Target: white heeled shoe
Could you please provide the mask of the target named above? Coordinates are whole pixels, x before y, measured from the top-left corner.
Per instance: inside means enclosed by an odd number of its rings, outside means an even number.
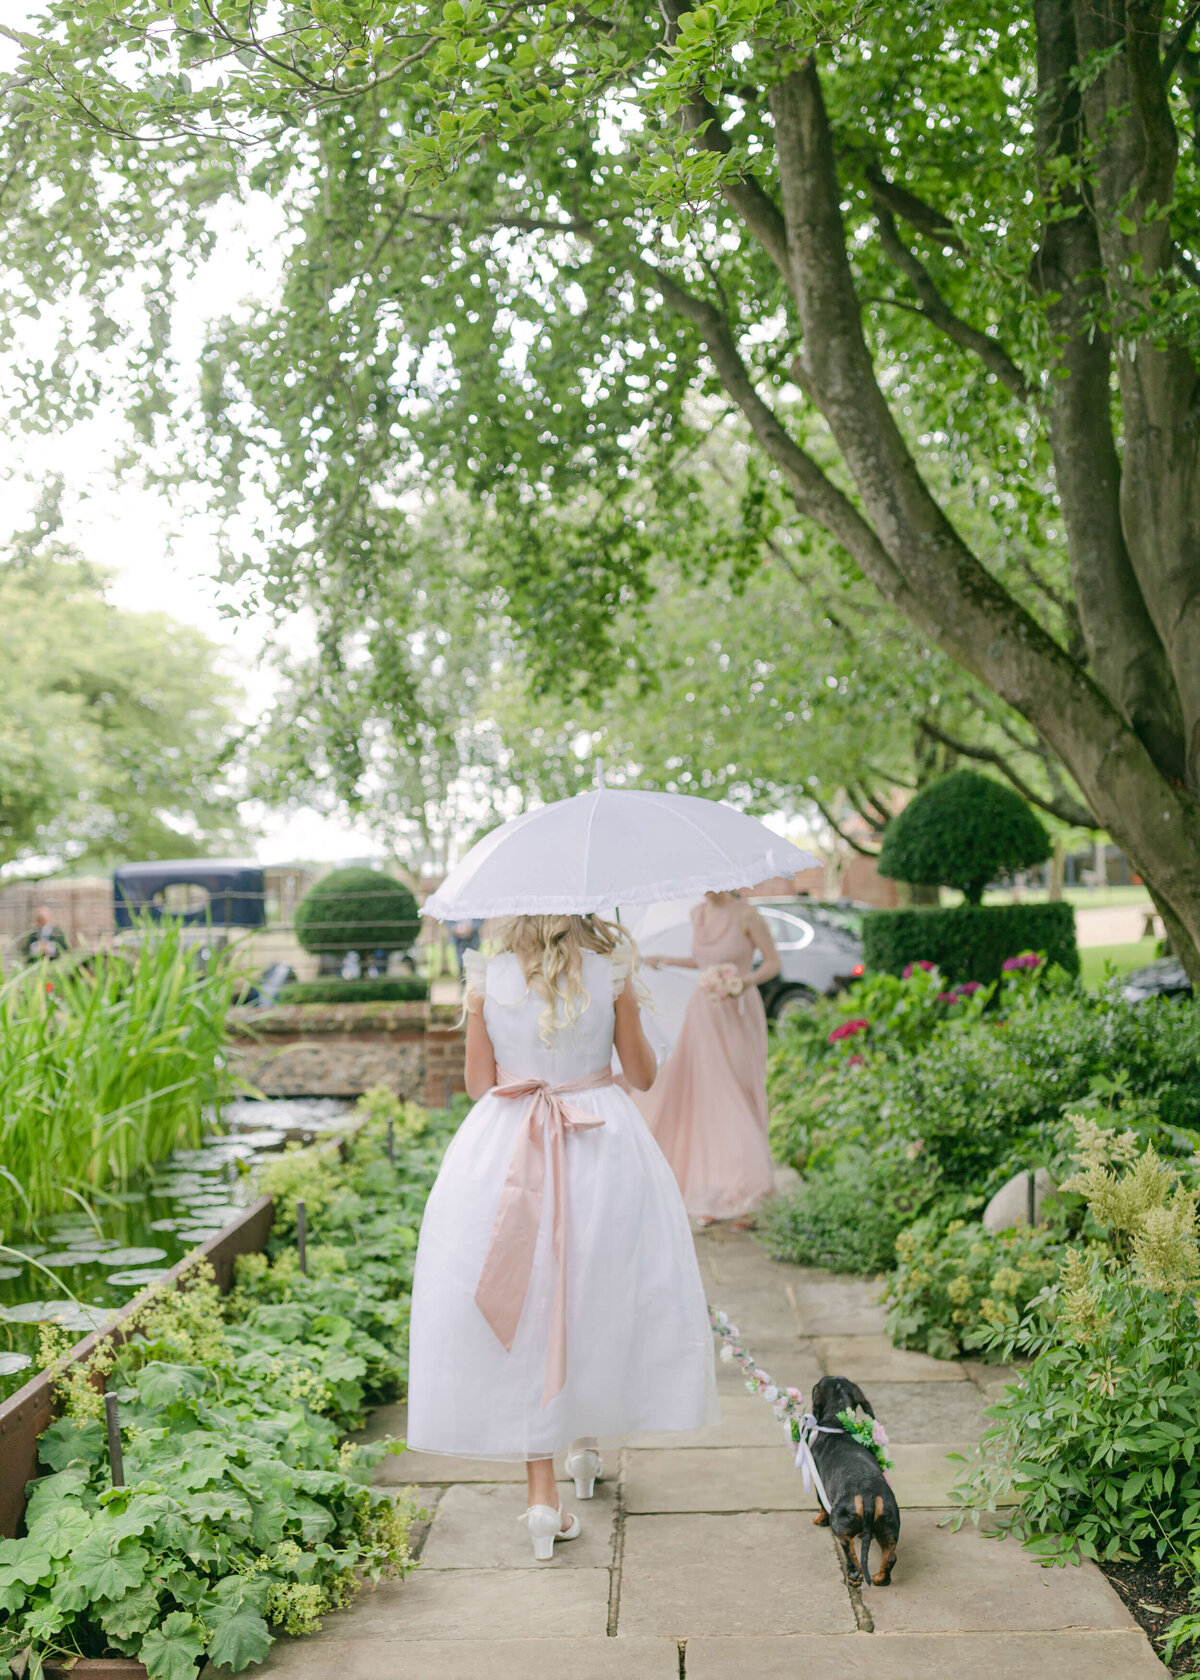
[[[539,1505],[528,1508],[523,1519],[527,1526],[532,1542],[535,1560],[546,1561],[552,1559],[555,1540],[572,1540],[580,1536],[582,1529],[578,1515],[573,1515],[567,1528],[562,1528],[563,1514],[561,1506],[557,1509]]]
[[[591,1499],[594,1495],[594,1483],[603,1477],[603,1460],[595,1449],[585,1448],[567,1455],[565,1466],[567,1475],[573,1479],[577,1498],[584,1500]]]

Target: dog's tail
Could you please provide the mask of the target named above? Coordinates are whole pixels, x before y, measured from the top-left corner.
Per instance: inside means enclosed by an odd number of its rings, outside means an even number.
[[[868,1565],[868,1554],[873,1539],[874,1515],[874,1503],[868,1509],[864,1500],[864,1513],[862,1521],[860,1548],[860,1566],[864,1585],[871,1581]]]

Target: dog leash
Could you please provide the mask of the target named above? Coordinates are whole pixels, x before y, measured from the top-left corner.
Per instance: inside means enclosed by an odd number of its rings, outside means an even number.
[[[775,1416],[784,1426],[785,1438],[794,1456],[795,1467],[803,1474],[805,1492],[815,1491],[822,1507],[829,1514],[831,1509],[812,1451],[812,1444],[818,1434],[851,1433],[840,1426],[819,1425],[813,1414],[805,1408],[803,1395],[798,1389],[777,1385],[765,1370],[761,1369],[740,1339],[740,1333],[725,1312],[708,1306],[710,1323],[721,1344],[719,1358],[724,1363],[736,1363],[744,1374],[747,1388],[770,1404]]]

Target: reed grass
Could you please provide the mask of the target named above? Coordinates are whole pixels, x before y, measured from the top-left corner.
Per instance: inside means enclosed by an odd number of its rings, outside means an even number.
[[[165,922],[144,929],[140,949],[101,954],[74,965],[69,959],[25,969],[0,984],[0,1237],[33,1228],[39,1219],[78,1205],[106,1187],[120,1187],[178,1147],[197,1147],[205,1131],[204,1108],[219,1108],[231,1085],[225,1059],[226,1015],[237,976],[230,962],[216,960],[205,968],[185,946],[178,928]]]

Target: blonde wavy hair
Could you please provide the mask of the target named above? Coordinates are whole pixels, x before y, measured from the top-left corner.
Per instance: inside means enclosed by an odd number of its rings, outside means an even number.
[[[582,953],[589,951],[608,956],[627,955],[632,973],[640,960],[635,942],[623,927],[594,915],[519,915],[506,919],[494,932],[496,952],[512,952],[519,961],[528,987],[547,1003],[539,1018],[539,1036],[548,1046],[555,1031],[573,1026],[591,1000],[582,980]]]

